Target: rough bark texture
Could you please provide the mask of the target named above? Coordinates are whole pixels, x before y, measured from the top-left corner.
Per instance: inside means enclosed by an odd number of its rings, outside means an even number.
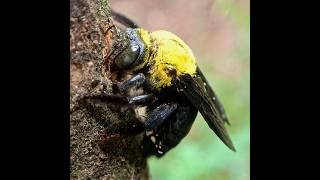
[[[112,133],[113,129],[119,129],[119,124],[126,122],[135,122],[133,112],[128,109],[117,106],[107,102],[91,104],[87,102],[82,104],[81,98],[89,94],[98,93],[112,93],[112,89],[103,69],[103,64],[106,52],[110,46],[109,37],[107,30],[112,24],[108,2],[105,0],[70,0],[70,54],[70,71],[71,75],[70,84],[70,123],[71,143],[70,152],[71,170],[70,179],[148,179],[148,172],[146,160],[142,155],[140,144],[142,134],[128,135],[123,138],[116,133]]]

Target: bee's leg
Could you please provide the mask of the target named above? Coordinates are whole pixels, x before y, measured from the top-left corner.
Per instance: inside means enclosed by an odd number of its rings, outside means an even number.
[[[118,104],[125,105],[129,103],[129,99],[126,97],[122,95],[106,94],[99,94],[95,95],[92,95],[83,97],[81,100],[86,103],[100,103],[109,102]]]
[[[141,95],[133,97],[129,99],[129,105],[141,106],[145,106],[150,104],[156,101],[158,99],[152,94],[147,94],[145,95]]]
[[[147,117],[144,122],[144,126],[146,131],[152,130],[156,128],[169,118],[169,116],[173,114],[173,112],[177,109],[178,105],[177,103],[165,103],[167,104],[163,104],[154,109],[149,112]]]
[[[139,73],[129,79],[121,82],[117,84],[115,84],[114,88],[113,86],[114,90],[118,91],[122,94],[128,90],[129,89],[133,87],[139,87],[143,85],[144,85],[144,84],[146,80],[146,79],[144,75],[145,74]]]
[[[144,106],[145,106],[149,105],[157,100],[157,98],[152,94],[141,95],[130,98],[127,97],[122,95],[116,95],[102,94],[98,94],[100,95],[95,95],[83,97],[82,100],[82,101],[86,101],[88,103],[99,103],[108,102],[115,103],[121,105]]]
[[[135,97],[129,97],[124,93],[131,88],[136,87],[141,87],[141,86],[145,87],[149,92],[152,87],[152,86],[145,77],[144,74],[140,73],[129,79],[116,84],[113,84],[113,89],[116,93],[117,92],[121,94],[108,94],[100,93],[92,94],[82,97],[81,100],[83,102],[93,102],[91,103],[99,102],[103,103],[104,102],[110,102],[118,104],[127,105],[141,106],[145,106],[150,104],[156,101],[158,99],[152,93],[144,95],[140,95]]]
[[[155,155],[158,157],[160,157],[180,143],[181,140],[187,135],[190,130],[193,123],[197,115],[197,110],[190,102],[179,104],[175,112],[161,125],[150,133],[145,136],[144,141],[145,152],[147,156],[151,155]]]

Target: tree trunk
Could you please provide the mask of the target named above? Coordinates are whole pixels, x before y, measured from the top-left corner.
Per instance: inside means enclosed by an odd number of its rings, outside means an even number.
[[[137,132],[125,135],[117,133],[122,127],[122,131],[127,131],[127,126],[119,126],[125,122],[134,127],[136,120],[131,110],[109,102],[91,103],[87,101],[82,101],[83,97],[95,93],[100,93],[112,94],[111,84],[104,71],[104,60],[112,40],[111,34],[107,33],[107,29],[113,25],[110,13],[109,4],[107,0],[71,0],[70,5],[70,95],[70,163],[71,179],[148,179],[148,172],[146,160],[142,153],[140,145],[142,134]]]

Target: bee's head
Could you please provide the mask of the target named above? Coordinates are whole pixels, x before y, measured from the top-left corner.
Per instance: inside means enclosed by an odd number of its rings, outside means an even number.
[[[114,58],[113,63],[114,68],[118,69],[119,70],[136,70],[136,69],[144,64],[144,60],[145,53],[147,48],[144,42],[141,38],[139,31],[142,31],[139,29],[126,28],[127,40],[127,42],[120,50]]]

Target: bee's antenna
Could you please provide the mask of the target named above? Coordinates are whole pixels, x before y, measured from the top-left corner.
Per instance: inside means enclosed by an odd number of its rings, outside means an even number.
[[[111,13],[114,18],[114,20],[115,20],[127,27],[134,28],[139,28],[139,26],[133,21],[127,17],[117,12],[112,9],[111,8]]]

